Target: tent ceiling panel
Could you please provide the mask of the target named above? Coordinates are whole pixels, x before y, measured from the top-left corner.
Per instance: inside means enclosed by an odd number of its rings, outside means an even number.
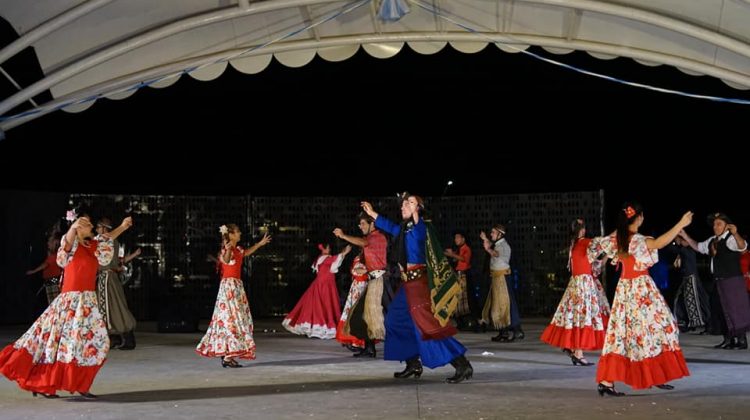
[[[222,75],[225,70],[227,66],[227,62],[222,62],[220,63],[212,64],[192,71],[188,73],[192,78],[202,81],[208,81],[213,80],[217,78]]]
[[[267,54],[265,55],[261,55],[249,57],[244,57],[233,59],[230,62],[235,69],[246,74],[257,74],[264,70],[270,63],[273,55]]]
[[[170,77],[166,77],[159,80],[149,85],[150,87],[157,88],[163,88],[171,86],[179,80],[181,76],[181,74],[177,74]]]
[[[343,61],[353,56],[359,49],[359,45],[345,45],[347,46],[334,47],[322,48],[317,51],[320,57],[327,61],[334,62],[338,62]]]
[[[440,51],[447,45],[447,41],[440,41],[438,42],[409,42],[408,44],[410,48],[419,53],[425,55],[429,55],[434,54]]]
[[[399,53],[405,42],[421,54],[434,54],[450,42],[461,52],[478,52],[489,42],[501,41],[500,50],[513,53],[537,44],[557,54],[581,48],[598,58],[631,57],[641,63],[670,64],[692,74],[706,74],[728,81],[729,86],[750,86],[750,23],[750,2],[743,0],[431,0],[420,3],[440,9],[442,18],[418,6],[418,0],[407,0],[412,11],[396,22],[381,22],[376,16],[379,1],[366,3],[312,28],[305,27],[350,6],[355,2],[316,0],[278,0],[250,1],[247,9],[235,0],[5,0],[0,3],[0,14],[22,35],[28,35],[15,43],[26,42],[34,47],[45,78],[0,102],[0,115],[48,88],[55,98],[78,98],[96,93],[107,95],[122,80],[148,80],[159,74],[169,75],[198,63],[229,60],[239,71],[253,74],[266,68],[273,54],[282,64],[296,68],[311,62],[316,52],[327,61],[342,61],[355,54],[360,44],[372,57],[387,58]],[[227,64],[197,70],[193,76],[207,80],[219,76]],[[74,7],[87,13],[58,26],[49,23],[71,14]],[[451,18],[481,33],[472,34],[450,22]],[[167,86],[177,79],[157,82],[157,86]]]
[[[392,43],[373,43],[363,44],[363,48],[367,53],[373,57],[383,59],[392,57],[399,53],[403,47],[403,42],[394,42]]]
[[[585,40],[604,44],[643,49],[650,51],[659,52],[700,61],[712,58],[715,51],[715,45],[704,41],[698,40],[693,37],[644,23],[638,22],[623,18],[604,15],[597,13],[586,13],[581,22],[577,39]]]
[[[278,52],[273,55],[280,63],[288,67],[295,68],[301,67],[309,63],[315,57],[316,51],[314,50],[301,50],[297,51]]]
[[[482,51],[487,46],[488,42],[471,42],[455,41],[451,41],[450,43],[452,47],[458,51],[465,53],[470,54],[476,53]]]

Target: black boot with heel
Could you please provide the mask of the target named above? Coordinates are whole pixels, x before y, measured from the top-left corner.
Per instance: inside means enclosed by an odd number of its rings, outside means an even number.
[[[456,369],[454,376],[447,378],[445,382],[452,383],[459,383],[465,380],[471,379],[473,375],[473,368],[468,360],[463,356],[456,357],[451,363]]]
[[[358,353],[356,353],[352,356],[358,358],[365,357],[376,358],[376,351],[374,341],[368,340],[366,340],[364,349]]]
[[[406,361],[407,365],[404,371],[394,373],[394,378],[407,378],[413,376],[418,379],[423,372],[423,368],[421,363],[418,358],[413,358]]]

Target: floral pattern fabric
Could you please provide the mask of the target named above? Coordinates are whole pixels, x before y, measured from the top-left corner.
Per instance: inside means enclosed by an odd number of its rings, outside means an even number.
[[[104,363],[109,349],[109,342],[106,326],[99,312],[95,291],[84,292],[67,292],[59,295],[29,329],[14,344],[14,349],[24,349],[30,353],[34,364],[74,363],[80,366],[97,366]]]
[[[600,282],[587,273],[572,277],[550,323],[542,335],[542,341],[557,347],[573,349],[594,350],[602,349],[604,342],[604,334],[609,318],[609,307]]]
[[[666,302],[646,270],[658,261],[657,250],[649,250],[644,235],[634,234],[630,241],[628,255],[618,255],[616,238],[612,235],[591,243],[590,251],[598,254],[597,246],[617,263],[622,263],[622,274],[617,286],[601,357],[597,371],[597,381],[622,381],[636,389],[641,389],[665,383],[689,374],[679,343],[677,325]],[[628,273],[635,273],[630,279]]]
[[[357,304],[365,292],[368,286],[366,269],[365,265],[360,262],[359,257],[355,257],[351,271],[352,281],[345,305],[342,311],[337,328],[335,340],[343,344],[351,344],[357,347],[364,347],[364,340],[355,337],[349,334],[348,322],[351,314]],[[358,273],[364,271],[364,275]]]
[[[253,337],[253,322],[246,294],[241,280],[236,278],[222,278],[213,314],[206,333],[196,348],[197,353],[206,357],[239,357],[245,359],[255,359],[255,343]]]
[[[105,266],[110,263],[114,255],[114,241],[106,236],[100,235],[95,236],[96,246],[96,250],[94,251],[94,255],[101,266]],[[75,238],[70,251],[66,253],[65,248],[67,244],[65,235],[61,238],[61,243],[58,249],[56,260],[59,267],[65,268],[72,260],[79,246],[79,239]]]

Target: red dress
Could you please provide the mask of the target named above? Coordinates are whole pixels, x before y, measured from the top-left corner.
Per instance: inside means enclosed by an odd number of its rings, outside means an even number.
[[[592,239],[582,238],[576,241],[571,251],[570,261],[572,277],[565,292],[551,321],[542,334],[541,340],[553,346],[566,349],[599,350],[603,348],[606,328],[608,323],[610,309],[601,285],[593,275],[592,265],[587,251]]]
[[[220,259],[222,277],[212,318],[206,333],[196,348],[196,352],[202,356],[209,357],[238,357],[244,359],[255,359],[255,345],[253,337],[253,321],[244,287],[241,278],[241,269],[245,251],[238,245],[233,251],[230,262],[226,263]]]
[[[338,271],[343,255],[332,256],[323,254],[312,268],[319,273],[299,301],[283,321],[282,324],[286,329],[295,334],[324,339],[335,339],[337,325],[341,312],[334,273]]]
[[[54,254],[49,254],[45,262],[47,263],[46,267],[42,270],[42,279],[47,280],[54,278],[59,278],[62,273],[62,269],[58,266],[56,261],[58,257]]]
[[[70,252],[64,252],[65,242],[64,237],[57,258],[57,264],[64,266],[64,279],[61,293],[20,339],[0,351],[0,372],[9,379],[16,381],[21,389],[53,395],[58,390],[87,393],[96,375],[107,357],[109,346],[106,323],[98,309],[95,287],[98,267],[109,263],[113,255],[112,240],[90,241],[86,246],[75,240]]]
[[[613,235],[603,238],[597,247],[606,253],[616,263],[622,263],[622,271],[617,286],[602,353],[597,369],[597,382],[606,381],[610,382],[621,381],[636,389],[644,389],[690,375],[678,339],[679,330],[670,310],[648,272],[648,268],[658,261],[658,251],[648,249],[645,236],[634,234],[630,241],[628,254],[623,256],[618,253],[616,237]]]

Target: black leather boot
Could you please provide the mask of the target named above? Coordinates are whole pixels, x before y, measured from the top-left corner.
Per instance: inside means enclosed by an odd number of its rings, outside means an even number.
[[[462,355],[455,358],[451,363],[456,369],[454,376],[447,378],[445,382],[452,383],[459,383],[465,380],[471,379],[473,375],[473,368],[468,360]]]
[[[421,363],[418,358],[413,358],[406,361],[407,365],[404,371],[394,373],[394,378],[407,378],[413,375],[418,379],[423,372],[423,368]]]
[[[355,353],[353,356],[358,358],[363,357],[367,357],[376,358],[376,351],[374,341],[369,340],[365,340],[365,348],[360,351],[359,353]]]
[[[733,348],[736,349],[748,349],[747,337],[744,333],[735,338],[737,339],[736,343]]]
[[[722,342],[714,346],[714,348],[719,349],[724,349],[728,347],[731,343],[732,342],[732,338],[727,335],[724,335],[723,340]]]
[[[110,349],[118,348],[122,345],[123,341],[122,336],[118,334],[112,334],[114,335],[109,335],[110,341]]]
[[[491,341],[496,342],[500,342],[507,341],[509,333],[507,329],[503,328],[501,328],[498,332],[497,336],[491,338]]]
[[[731,337],[731,338],[728,344],[722,347],[722,349],[732,350],[733,349],[737,348],[738,344],[738,339],[735,335],[735,337]]]
[[[123,339],[123,344],[119,347],[118,348],[122,350],[131,350],[135,349],[136,345],[135,337],[133,331],[126,332],[128,333],[123,334],[124,340]]]

